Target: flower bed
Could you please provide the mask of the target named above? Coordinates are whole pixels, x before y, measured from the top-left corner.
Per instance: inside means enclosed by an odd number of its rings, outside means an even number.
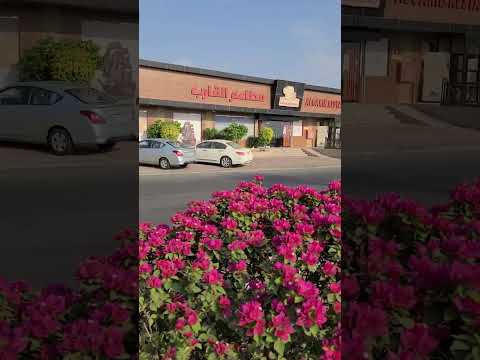
[[[426,359],[480,359],[480,180],[473,184],[459,186],[452,193],[452,200],[446,205],[427,210],[410,201],[405,201],[394,195],[388,195],[371,202],[344,202],[345,212],[342,217],[344,234],[342,246],[342,297],[342,353],[349,359],[421,360]]]
[[[293,189],[280,185],[267,189],[262,186],[260,177],[254,182],[241,183],[234,191],[215,193],[211,201],[193,202],[186,211],[172,217],[173,227],[142,225],[140,243],[140,279],[141,359],[301,359],[338,358],[338,330],[340,307],[339,261],[340,257],[340,183],[333,182],[326,191],[320,192],[304,187]]]
[[[322,193],[303,187],[293,189],[278,185],[266,189],[258,177],[255,182],[242,183],[233,191],[216,193],[210,201],[192,203],[186,211],[173,215],[173,226],[142,224],[139,232],[123,232],[119,238],[122,245],[112,256],[88,259],[80,266],[77,276],[81,285],[77,291],[54,285],[36,293],[22,283],[0,282],[0,359],[136,359],[178,360],[223,359],[341,359],[373,359],[404,360],[440,359],[480,359],[480,182],[455,188],[450,203],[429,210],[391,194],[374,201],[343,201],[342,263],[340,264],[340,182],[334,182]],[[342,316],[340,325],[340,291],[342,295]],[[340,265],[343,278],[340,290]]]
[[[61,285],[48,287],[36,293],[23,282],[8,283],[0,279],[0,359],[5,360],[39,359],[43,360],[62,359],[66,360],[113,359],[134,359],[138,357],[138,331],[137,327],[138,301],[138,234],[127,231],[118,236],[122,246],[111,256],[87,259],[79,268],[77,276],[80,283],[79,289],[74,291]]]

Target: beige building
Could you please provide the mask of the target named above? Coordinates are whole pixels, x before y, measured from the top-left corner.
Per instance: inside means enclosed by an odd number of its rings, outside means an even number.
[[[324,146],[328,133],[334,134],[335,124],[338,124],[341,111],[340,90],[281,80],[268,79],[150,61],[140,60],[139,76],[140,111],[139,130],[140,137],[144,136],[148,125],[159,119],[176,120],[182,124],[182,136],[194,137],[196,143],[203,141],[206,128],[221,130],[231,123],[239,123],[245,125],[248,130],[247,138],[258,136],[259,129],[264,126],[272,128],[275,134],[273,145],[289,147],[309,147]]]
[[[100,49],[100,53],[104,61],[104,66],[98,70],[92,85],[115,95],[135,98],[138,92],[138,2],[129,0],[19,0],[15,1],[0,1],[0,41],[2,48],[2,56],[0,56],[0,87],[18,80],[17,71],[17,64],[22,54],[43,39],[49,37],[61,39],[92,40]]]
[[[480,105],[480,0],[342,0],[342,91],[343,101],[350,102],[394,104],[435,103],[461,105]]]

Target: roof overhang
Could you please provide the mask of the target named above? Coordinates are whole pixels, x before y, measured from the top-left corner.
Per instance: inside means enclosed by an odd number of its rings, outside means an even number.
[[[139,15],[139,9],[138,0],[0,0],[0,5],[13,5],[17,6],[34,4],[67,7],[78,8],[97,11],[103,11],[115,13],[134,14]]]
[[[381,29],[399,31],[421,32],[438,33],[455,33],[462,34],[480,31],[480,26],[467,25],[444,23],[434,23],[391,19],[378,16],[369,16],[348,14],[350,15],[342,15],[342,28],[348,28]]]
[[[223,112],[254,114],[278,116],[287,117],[312,118],[326,119],[327,118],[331,119],[340,117],[336,114],[303,112],[289,110],[269,109],[263,109],[240,107],[206,104],[172,101],[153,99],[140,98],[139,101],[140,105],[147,106],[160,106],[168,108],[179,109],[198,110],[202,111]]]
[[[193,74],[233,80],[249,82],[274,86],[275,80],[259,77],[243,75],[201,68],[172,64],[161,62],[141,59],[139,62],[139,66],[144,67],[177,72]],[[341,90],[333,88],[314,85],[305,84],[305,90],[309,90],[334,94],[341,94]]]

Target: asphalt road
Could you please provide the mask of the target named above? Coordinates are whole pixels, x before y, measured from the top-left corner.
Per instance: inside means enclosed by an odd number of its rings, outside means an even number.
[[[115,157],[115,153],[94,155],[75,155],[63,157],[53,157],[48,153],[26,147],[0,147],[0,197],[2,204],[0,208],[1,239],[0,244],[0,277],[12,280],[25,280],[37,288],[52,283],[74,284],[74,274],[79,264],[89,256],[108,255],[118,244],[112,238],[125,227],[134,226],[138,223],[138,166],[136,156],[125,156],[128,152],[123,153],[116,161],[110,161],[107,157]]]
[[[358,198],[374,198],[380,194],[392,192],[398,193],[407,198],[415,200],[426,206],[444,203],[449,199],[450,191],[457,185],[463,182],[470,182],[480,177],[480,147],[474,148],[459,147],[455,148],[435,149],[427,149],[411,151],[376,153],[350,153],[343,150],[342,157],[342,191],[346,196]]]
[[[270,161],[270,166],[265,165],[265,171],[261,167],[249,168],[237,168],[224,170],[212,165],[199,165],[204,167],[202,171],[194,174],[189,174],[185,172],[173,172],[165,173],[160,170],[149,172],[140,176],[140,191],[139,195],[140,207],[140,220],[156,223],[169,223],[171,217],[175,212],[184,210],[190,201],[208,199],[213,191],[231,190],[241,181],[250,180],[257,174],[265,176],[265,186],[270,186],[276,183],[281,183],[289,186],[308,185],[321,190],[331,181],[340,178],[340,168],[339,161],[335,164],[324,164],[320,161],[309,161],[309,159],[284,159],[281,164],[275,165],[275,161]]]
[[[55,282],[75,285],[74,275],[80,263],[90,256],[109,255],[119,245],[113,238],[120,230],[137,226],[139,219],[152,221],[156,223],[167,222],[174,212],[185,208],[190,200],[208,198],[213,191],[232,188],[240,181],[250,179],[256,174],[264,173],[267,184],[281,182],[290,185],[307,184],[320,188],[341,175],[338,160],[326,158],[322,160],[305,156],[290,159],[260,160],[248,167],[225,169],[212,165],[195,164],[186,169],[163,171],[155,167],[139,169],[135,143],[126,143],[107,153],[84,153],[61,157],[52,156],[42,148],[0,144],[0,198],[2,202],[0,209],[0,277],[10,280],[25,280],[37,289]]]

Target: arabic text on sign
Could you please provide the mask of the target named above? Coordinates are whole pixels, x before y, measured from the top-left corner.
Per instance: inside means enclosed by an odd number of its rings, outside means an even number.
[[[206,88],[199,88],[195,87],[191,89],[191,94],[195,96],[198,100],[200,97],[203,101],[207,98],[219,98],[228,99],[228,101],[238,100],[247,101],[256,101],[263,102],[265,99],[265,95],[256,93],[250,90],[235,91],[231,91],[226,87],[210,86],[210,85]]]

